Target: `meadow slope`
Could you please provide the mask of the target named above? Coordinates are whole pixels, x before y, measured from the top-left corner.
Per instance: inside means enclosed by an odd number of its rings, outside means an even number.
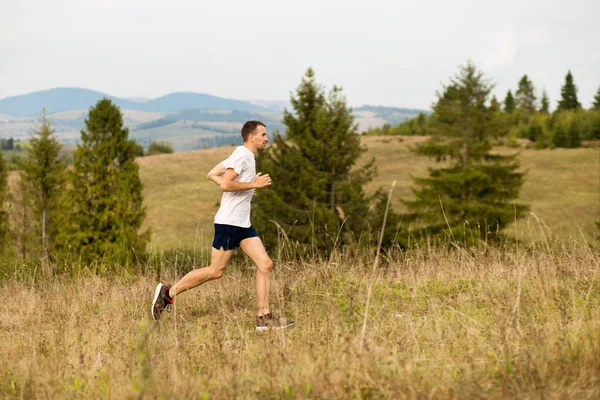
[[[212,235],[212,222],[219,203],[221,194],[218,188],[206,179],[206,174],[215,164],[224,159],[233,151],[232,147],[219,148],[139,158],[140,173],[145,186],[144,195],[148,211],[144,229],[150,228],[153,232],[152,246],[157,249],[184,248],[208,248]],[[562,239],[576,238],[580,240],[589,239],[589,233],[595,230],[594,222],[600,220],[600,152],[597,148],[545,150],[521,149],[520,161],[522,168],[527,174],[520,201],[530,204],[533,214],[517,222],[518,235],[526,239],[541,239],[539,225],[547,225],[544,235],[554,235]],[[434,166],[435,162],[424,157],[418,157],[409,151],[410,146],[425,139],[421,137],[364,137],[363,142],[369,150],[358,164],[376,156],[379,176],[367,186],[367,192],[374,192],[379,186],[387,190],[393,180],[398,181],[394,190],[393,208],[400,213],[404,210],[401,200],[411,198],[412,176],[426,176],[428,167]],[[499,152],[513,153],[519,150],[498,147]]]

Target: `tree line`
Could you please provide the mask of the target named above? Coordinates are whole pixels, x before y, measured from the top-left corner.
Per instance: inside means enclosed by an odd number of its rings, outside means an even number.
[[[538,100],[533,82],[525,75],[519,80],[516,91],[509,90],[501,103],[494,95],[490,97],[488,105],[498,122],[499,134],[498,139],[511,146],[517,146],[517,139],[528,139],[536,149],[551,148],[572,148],[581,147],[585,141],[595,141],[600,140],[600,86],[595,95],[594,100],[590,108],[584,109],[577,97],[578,90],[571,72],[569,71],[561,88],[561,93],[556,109],[551,112],[549,98],[545,89]],[[436,114],[426,115],[422,112],[417,117],[393,126],[387,125],[380,128],[370,129],[366,134],[373,135],[429,135],[429,124],[435,124]]]

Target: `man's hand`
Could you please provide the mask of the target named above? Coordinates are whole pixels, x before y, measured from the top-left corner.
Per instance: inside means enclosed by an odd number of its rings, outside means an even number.
[[[260,172],[256,174],[255,180],[256,188],[262,188],[271,185],[271,179],[269,175],[268,174],[264,175],[263,176]]]

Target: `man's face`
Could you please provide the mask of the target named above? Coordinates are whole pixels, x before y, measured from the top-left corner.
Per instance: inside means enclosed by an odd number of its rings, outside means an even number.
[[[264,150],[266,147],[268,140],[266,129],[264,126],[259,125],[256,129],[255,132],[251,134],[253,142],[257,150],[260,151]]]

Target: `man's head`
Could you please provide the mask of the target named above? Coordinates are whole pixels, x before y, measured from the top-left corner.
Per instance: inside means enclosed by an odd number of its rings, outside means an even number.
[[[245,144],[249,144],[257,150],[261,151],[265,149],[268,139],[266,131],[266,126],[263,122],[251,120],[246,122],[243,126],[241,130],[241,135],[243,139]]]

